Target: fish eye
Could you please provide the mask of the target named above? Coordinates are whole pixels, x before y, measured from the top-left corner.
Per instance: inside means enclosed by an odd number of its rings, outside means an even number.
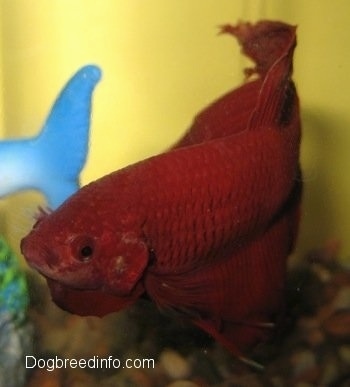
[[[72,242],[71,247],[73,256],[78,260],[83,262],[87,262],[88,261],[93,257],[94,251],[94,242],[93,238],[85,236],[77,236]]]
[[[89,245],[85,245],[87,246],[82,247],[80,251],[80,253],[81,257],[85,258],[85,259],[89,257],[93,254],[93,248]]]

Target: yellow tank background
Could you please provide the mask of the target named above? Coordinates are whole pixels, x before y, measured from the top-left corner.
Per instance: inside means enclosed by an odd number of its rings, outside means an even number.
[[[195,114],[207,104],[242,81],[242,68],[246,63],[241,59],[237,45],[231,37],[217,35],[217,25],[240,20],[277,19],[298,25],[298,45],[295,64],[295,77],[302,102],[304,129],[302,160],[306,183],[303,210],[303,219],[299,241],[299,250],[304,252],[333,237],[341,239],[343,257],[350,257],[350,180],[349,173],[350,115],[349,111],[350,69],[349,37],[350,3],[346,0],[241,1],[225,0],[31,0],[1,0],[0,5],[0,52],[1,58],[0,81],[0,138],[9,138],[33,135],[39,130],[57,94],[69,77],[79,68],[88,63],[98,64],[103,69],[103,78],[94,95],[91,143],[88,162],[82,176],[83,184],[111,171],[164,150],[183,134]],[[21,194],[1,202],[0,212],[0,230],[4,230],[6,213],[7,236],[15,245],[26,230],[31,211],[26,204],[33,201]]]

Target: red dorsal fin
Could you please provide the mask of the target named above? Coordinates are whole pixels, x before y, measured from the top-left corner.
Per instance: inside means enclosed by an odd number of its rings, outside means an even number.
[[[291,117],[290,113],[294,111],[293,107],[296,102],[296,98],[293,84],[291,80],[293,51],[296,44],[296,27],[275,21],[262,21],[253,25],[249,23],[240,23],[236,26],[226,25],[221,28],[221,33],[228,33],[234,35],[238,40],[242,47],[243,53],[252,59],[255,63],[255,67],[246,69],[245,72],[248,77],[256,73],[263,81],[256,105],[251,115],[248,126],[248,130],[269,127],[278,127],[286,125]]]
[[[270,127],[278,127],[284,124],[284,112],[292,110],[295,99],[294,86],[290,78],[291,70],[291,55],[286,54],[273,65],[266,76],[259,94],[256,107],[252,113],[248,127],[249,130]]]
[[[236,37],[242,48],[243,54],[252,59],[255,63],[255,67],[245,69],[245,73],[248,78],[255,73],[263,79],[274,63],[286,53],[289,52],[292,46],[294,49],[296,31],[296,27],[277,21],[261,21],[254,24],[241,22],[234,26],[228,24],[221,26],[220,33],[230,34]]]

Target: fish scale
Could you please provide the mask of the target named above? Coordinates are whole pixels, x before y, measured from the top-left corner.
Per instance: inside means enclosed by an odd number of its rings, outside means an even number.
[[[241,336],[240,340],[234,340],[242,349],[251,346],[258,338],[262,339],[266,334],[266,328],[256,327],[253,335],[253,328],[246,323],[262,323],[270,320],[277,306],[282,304],[283,296],[283,286],[285,274],[285,261],[283,257],[290,253],[288,239],[292,237],[290,230],[293,226],[289,221],[289,212],[266,233],[255,239],[253,243],[234,250],[222,262],[216,261],[208,267],[203,266],[180,277],[170,275],[161,281],[168,286],[160,288],[156,286],[161,282],[156,274],[147,278],[146,287],[152,298],[158,301],[161,308],[169,308],[195,311],[204,316],[208,315],[215,316],[206,322],[214,327],[219,319],[235,325],[240,322],[239,334],[236,327],[231,333],[232,327],[218,333],[216,338],[227,346],[227,335]],[[234,295],[234,303],[222,295]],[[201,325],[202,319],[192,321]],[[207,289],[212,289],[208,298]],[[239,277],[235,274],[239,270]],[[295,211],[294,206],[290,211]],[[246,286],[247,282],[251,286]]]
[[[196,150],[192,149],[192,154],[182,151],[188,149],[181,149],[176,152],[166,154],[162,157],[153,158],[148,164],[139,165],[143,170],[143,175],[151,179],[151,173],[145,171],[152,170],[155,163],[164,164],[165,162],[171,164],[174,157],[178,159],[172,170],[172,174],[188,174],[192,179],[191,187],[202,187],[210,181],[213,187],[220,187],[217,197],[219,205],[215,202],[214,214],[215,221],[214,227],[221,227],[221,233],[223,240],[249,234],[249,227],[268,222],[268,217],[264,214],[256,216],[256,208],[252,207],[251,198],[243,210],[236,208],[235,203],[243,203],[246,190],[250,198],[249,192],[259,192],[259,197],[264,197],[259,204],[263,202],[269,213],[273,214],[284,201],[292,188],[293,178],[296,172],[292,170],[288,175],[284,175],[286,168],[282,168],[278,171],[271,171],[272,165],[266,176],[275,175],[274,180],[285,180],[289,183],[283,184],[285,192],[284,196],[279,192],[281,198],[275,199],[272,194],[272,188],[266,185],[265,181],[269,182],[269,179],[260,179],[255,181],[248,175],[243,172],[247,171],[240,165],[239,172],[233,156],[229,159],[215,148],[213,152],[219,160],[212,163],[212,171],[208,167],[204,174],[199,174],[195,163],[189,166],[189,159]],[[164,168],[164,173],[168,175],[163,181],[160,167],[156,167],[157,179],[162,182],[164,194],[159,198],[158,206],[164,208],[169,205],[177,207],[178,203],[186,203],[191,210],[173,219],[175,227],[172,237],[175,246],[186,246],[192,248],[191,244],[186,244],[186,236],[182,242],[181,233],[177,244],[176,241],[177,235],[175,231],[178,222],[184,217],[189,222],[201,222],[201,228],[207,214],[202,212],[198,206],[198,198],[191,198],[187,193],[185,185],[176,196],[171,192],[172,186],[168,174],[168,168]],[[167,271],[167,264],[171,268],[174,264],[181,271],[181,262],[186,258],[191,259],[191,265],[204,261],[209,249],[204,249],[204,255],[195,257],[191,256],[183,257],[176,251],[166,251],[162,245],[163,237],[162,232],[157,230],[163,227],[163,219],[159,218],[155,225],[153,221],[153,209],[149,207],[148,192],[143,192],[144,206],[148,211],[147,219],[143,226],[143,230],[151,246],[161,261],[160,270]],[[225,140],[227,148],[226,154],[230,154],[230,149],[234,148],[231,155],[236,155],[237,136]],[[224,182],[220,180],[221,175],[216,173],[216,167],[219,163],[227,172],[227,176]],[[202,191],[201,202],[206,204],[211,202],[211,198]],[[256,158],[253,165],[249,165],[249,171],[259,166],[261,158]],[[144,187],[150,187],[149,181],[143,179],[142,183]],[[235,224],[236,220],[241,220],[239,229],[235,231]],[[260,140],[260,148],[265,148],[265,142]],[[202,155],[202,149],[198,146],[198,153]],[[130,191],[128,196],[133,197],[134,192]],[[256,152],[259,147],[256,143],[254,147]],[[214,244],[219,245],[223,242],[219,240]],[[170,201],[165,195],[169,191]],[[258,133],[254,135],[258,138],[262,135]],[[245,190],[239,190],[240,186],[244,186]],[[193,232],[200,233],[200,228]],[[154,226],[148,229],[150,223]],[[278,144],[275,148],[282,148]],[[181,151],[182,157],[178,157]],[[184,231],[189,232],[185,227]],[[253,223],[253,218],[257,219]],[[170,182],[169,186],[165,185]]]

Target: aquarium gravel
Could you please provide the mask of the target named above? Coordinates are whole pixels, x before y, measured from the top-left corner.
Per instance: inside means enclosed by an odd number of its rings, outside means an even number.
[[[338,243],[330,240],[325,247],[311,252],[289,270],[288,302],[285,319],[272,342],[259,345],[249,356],[264,366],[262,371],[251,368],[239,362],[204,333],[189,325],[180,318],[160,314],[150,302],[143,300],[123,313],[113,314],[103,318],[81,318],[62,311],[51,302],[45,284],[36,275],[31,276],[29,281],[32,298],[30,318],[36,330],[34,355],[39,359],[61,358],[90,359],[97,356],[101,359],[111,356],[123,362],[127,359],[154,359],[154,367],[109,369],[70,368],[49,370],[36,367],[30,370],[27,387],[48,386],[67,386],[174,387],[215,386],[219,387],[240,386],[244,387],[273,386],[279,387],[288,386],[350,386],[350,270],[339,262]]]

